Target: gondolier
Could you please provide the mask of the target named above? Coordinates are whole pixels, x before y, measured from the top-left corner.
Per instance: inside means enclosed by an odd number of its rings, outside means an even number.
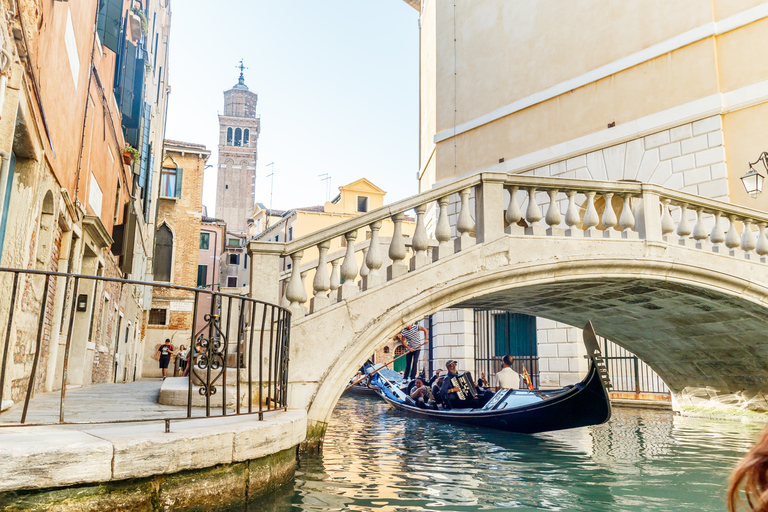
[[[408,350],[406,357],[406,368],[404,374],[405,380],[411,380],[415,378],[418,370],[418,362],[420,351],[419,346],[423,344],[421,338],[420,331],[424,332],[426,342],[427,330],[416,324],[410,324],[401,330],[397,336],[402,345]]]

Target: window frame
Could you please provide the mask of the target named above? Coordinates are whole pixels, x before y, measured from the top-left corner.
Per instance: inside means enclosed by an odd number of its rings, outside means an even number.
[[[201,232],[200,235],[200,244],[199,249],[204,250],[209,250],[210,248],[210,232]],[[205,239],[205,243],[203,243],[204,238]]]

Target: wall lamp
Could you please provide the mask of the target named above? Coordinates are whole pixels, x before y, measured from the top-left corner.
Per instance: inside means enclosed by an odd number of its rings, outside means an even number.
[[[753,167],[755,164],[762,163],[765,173],[768,174],[768,152],[762,152],[756,161],[749,163],[749,172],[740,178],[745,187],[746,190],[750,197],[755,198],[761,193],[763,182],[766,176]]]

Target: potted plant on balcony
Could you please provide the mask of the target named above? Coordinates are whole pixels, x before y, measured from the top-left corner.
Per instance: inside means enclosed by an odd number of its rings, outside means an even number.
[[[138,151],[134,148],[128,144],[122,149],[122,156],[124,164],[129,166],[133,164],[133,162],[138,160],[140,156]]]
[[[137,7],[133,7],[128,15],[130,37],[133,42],[138,42],[141,38],[147,36],[148,26],[146,15],[142,10]]]

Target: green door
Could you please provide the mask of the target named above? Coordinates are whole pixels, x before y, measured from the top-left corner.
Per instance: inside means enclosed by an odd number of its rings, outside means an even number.
[[[406,367],[406,357],[401,357],[394,362],[394,371],[399,372],[404,372]],[[405,348],[399,345],[395,350],[395,358],[406,353]]]

